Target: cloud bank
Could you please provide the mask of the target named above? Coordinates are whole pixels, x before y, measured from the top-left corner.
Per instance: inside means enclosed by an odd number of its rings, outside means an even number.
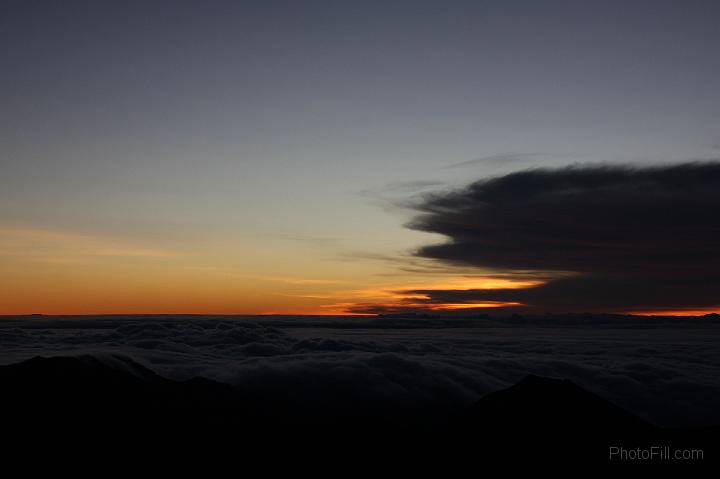
[[[720,162],[697,162],[668,166],[640,167],[604,166],[575,166],[558,169],[533,169],[475,182],[461,190],[427,195],[414,206],[418,214],[408,226],[414,230],[444,235],[448,241],[419,248],[417,256],[456,266],[469,266],[506,272],[531,272],[550,278],[544,285],[520,290],[421,290],[403,291],[409,295],[422,295],[426,304],[492,301],[524,303],[526,309],[560,311],[637,311],[697,309],[717,306],[720,302],[720,215]]]

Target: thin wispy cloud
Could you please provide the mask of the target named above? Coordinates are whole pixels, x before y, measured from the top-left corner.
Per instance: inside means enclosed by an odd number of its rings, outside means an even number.
[[[457,168],[479,166],[517,166],[518,164],[531,161],[536,158],[547,156],[547,153],[502,153],[500,154],[490,155],[456,163],[447,166],[444,168]]]
[[[75,259],[94,257],[161,258],[172,258],[186,256],[185,252],[169,249],[150,248],[140,244],[105,236],[98,236],[67,231],[33,228],[7,228],[0,228],[0,255],[9,257],[30,258],[51,261],[69,261]]]

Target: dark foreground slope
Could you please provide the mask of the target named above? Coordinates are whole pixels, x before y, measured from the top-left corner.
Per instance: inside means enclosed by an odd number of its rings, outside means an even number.
[[[292,398],[272,398],[252,396],[239,388],[200,378],[184,381],[171,381],[124,356],[39,357],[0,368],[1,408],[4,416],[3,433],[16,451],[42,457],[52,454],[100,458],[118,463],[142,457],[202,458],[219,457],[255,461],[262,459],[267,466],[283,467],[302,462],[352,461],[358,465],[394,463],[395,467],[410,469],[480,466],[491,462],[505,464],[620,464],[619,450],[611,461],[610,447],[632,450],[639,448],[702,449],[705,466],[717,458],[717,430],[670,430],[658,428],[566,380],[529,376],[510,388],[487,395],[472,406],[456,411],[430,411],[419,408],[368,408],[361,404],[344,404],[330,410],[295,409]],[[678,462],[658,456],[667,449],[655,449],[654,463]]]

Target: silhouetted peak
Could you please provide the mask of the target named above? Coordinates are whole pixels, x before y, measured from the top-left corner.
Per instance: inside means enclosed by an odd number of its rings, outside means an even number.
[[[602,433],[610,433],[617,428],[624,430],[642,430],[651,426],[632,414],[591,392],[586,390],[569,380],[528,375],[516,384],[506,389],[489,394],[482,398],[473,406],[470,416],[478,422],[477,426],[512,434],[513,429],[533,432],[537,435],[588,430],[592,430]]]

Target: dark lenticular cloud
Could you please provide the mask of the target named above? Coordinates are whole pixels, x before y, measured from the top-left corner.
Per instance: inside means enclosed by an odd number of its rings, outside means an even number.
[[[697,162],[668,166],[643,167],[597,166],[576,166],[559,169],[534,169],[476,182],[461,190],[427,196],[415,207],[420,213],[409,226],[417,230],[441,234],[449,238],[447,242],[421,248],[416,255],[450,264],[505,270],[529,270],[563,272],[541,286],[520,290],[421,290],[406,293],[426,295],[428,304],[482,301],[518,301],[535,310],[615,311],[685,309],[718,306],[720,298],[720,162]]]

